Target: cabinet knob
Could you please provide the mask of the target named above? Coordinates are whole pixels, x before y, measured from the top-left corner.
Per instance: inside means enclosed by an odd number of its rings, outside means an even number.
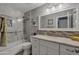
[[[75,52],[78,53],[79,53],[79,48],[75,48]]]

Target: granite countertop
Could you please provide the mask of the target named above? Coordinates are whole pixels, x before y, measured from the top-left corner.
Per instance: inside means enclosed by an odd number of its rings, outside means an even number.
[[[43,40],[45,40],[58,43],[70,45],[75,47],[79,47],[79,42],[71,40],[70,38],[58,37],[49,36],[45,35],[35,35],[37,36],[32,36],[33,38],[37,38]]]

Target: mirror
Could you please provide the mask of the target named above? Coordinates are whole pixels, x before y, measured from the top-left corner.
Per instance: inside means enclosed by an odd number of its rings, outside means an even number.
[[[65,11],[58,12],[51,14],[43,16],[40,17],[40,28],[59,28],[57,29],[62,28],[76,28],[76,24],[77,16],[77,12],[76,8],[72,8],[74,9],[63,10]]]
[[[54,16],[52,15],[45,15],[47,16],[42,16],[40,20],[40,27],[43,28],[55,28],[55,23]]]

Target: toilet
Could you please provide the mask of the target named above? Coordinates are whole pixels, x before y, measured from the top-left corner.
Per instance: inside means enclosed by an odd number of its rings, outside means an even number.
[[[32,42],[27,42],[23,43],[23,48],[24,52],[23,55],[30,55],[31,51],[30,53],[31,43]]]

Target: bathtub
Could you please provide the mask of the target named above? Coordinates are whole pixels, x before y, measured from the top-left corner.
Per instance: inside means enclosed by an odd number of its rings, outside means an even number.
[[[15,41],[14,43],[10,43],[7,47],[0,47],[0,55],[14,55],[20,51],[24,49],[25,50],[27,51],[28,46],[30,49],[31,43],[29,42],[25,42],[17,44]],[[27,53],[26,54],[27,56]]]

